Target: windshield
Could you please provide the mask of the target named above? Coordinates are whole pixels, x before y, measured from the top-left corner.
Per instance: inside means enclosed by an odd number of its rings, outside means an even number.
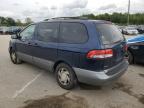
[[[96,27],[99,32],[101,36],[101,41],[102,39],[103,44],[110,44],[120,41],[124,39],[122,34],[117,27],[111,24],[96,24]]]

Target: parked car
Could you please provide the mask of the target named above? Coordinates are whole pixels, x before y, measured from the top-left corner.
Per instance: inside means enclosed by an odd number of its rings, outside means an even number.
[[[132,27],[127,27],[123,29],[122,33],[128,35],[137,35],[138,34],[138,30],[136,28]]]
[[[144,32],[144,26],[139,26],[137,29],[140,34],[143,34]]]
[[[7,34],[8,30],[9,32],[9,27],[1,27],[0,32],[2,34]]]
[[[137,36],[127,40],[128,48],[128,60],[130,64],[134,63],[135,62],[139,62],[144,63],[144,35],[140,35],[142,36]]]
[[[8,34],[12,35],[20,32],[21,30],[21,28],[19,27],[10,27],[8,31],[7,30],[7,34]]]
[[[122,34],[124,34],[123,31],[124,28],[125,30],[125,26],[118,26],[117,24],[117,27]]]
[[[3,32],[1,27],[0,30],[0,34],[4,33]]]
[[[22,61],[30,62],[31,63],[55,73],[56,80],[61,87],[65,89],[70,89],[74,88],[77,83],[81,82],[94,85],[101,85],[109,83],[117,79],[125,73],[128,67],[128,63],[125,58],[126,46],[126,42],[124,38],[118,29],[110,22],[104,21],[90,20],[75,18],[56,18],[45,21],[41,22],[32,24],[28,26],[17,35],[12,35],[9,46],[9,50],[11,61],[15,64],[23,63]]]

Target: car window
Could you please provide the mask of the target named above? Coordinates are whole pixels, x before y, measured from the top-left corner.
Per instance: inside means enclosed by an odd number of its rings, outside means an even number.
[[[50,42],[57,42],[58,31],[59,23],[55,23],[51,22],[52,23],[40,23],[38,27],[38,32],[37,35],[38,33],[37,38],[39,41]]]
[[[129,30],[135,30],[135,28],[126,28]]]
[[[30,40],[34,37],[33,36],[35,30],[35,26],[37,25],[30,25],[30,26],[25,29],[25,30],[20,33],[21,39],[24,40]]]
[[[103,44],[111,44],[119,41],[124,40],[124,38],[122,34],[118,29],[117,27],[111,24],[96,24],[96,27],[101,36],[101,41],[102,39]]]
[[[87,33],[86,27],[82,24],[78,23],[61,23],[60,30],[60,40],[59,41],[63,43],[82,43],[86,42],[88,38]]]

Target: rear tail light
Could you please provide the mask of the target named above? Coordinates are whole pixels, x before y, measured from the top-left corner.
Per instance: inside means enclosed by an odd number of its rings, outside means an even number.
[[[111,49],[107,49],[105,50],[93,50],[89,52],[88,51],[87,58],[90,59],[100,59],[109,58],[113,56],[113,50]]]

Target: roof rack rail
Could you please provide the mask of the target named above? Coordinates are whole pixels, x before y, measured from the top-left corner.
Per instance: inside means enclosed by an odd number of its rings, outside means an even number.
[[[60,19],[64,20],[73,19],[78,19],[87,20],[89,18],[85,17],[54,17],[56,18],[46,19],[44,21],[52,20],[56,20]]]

